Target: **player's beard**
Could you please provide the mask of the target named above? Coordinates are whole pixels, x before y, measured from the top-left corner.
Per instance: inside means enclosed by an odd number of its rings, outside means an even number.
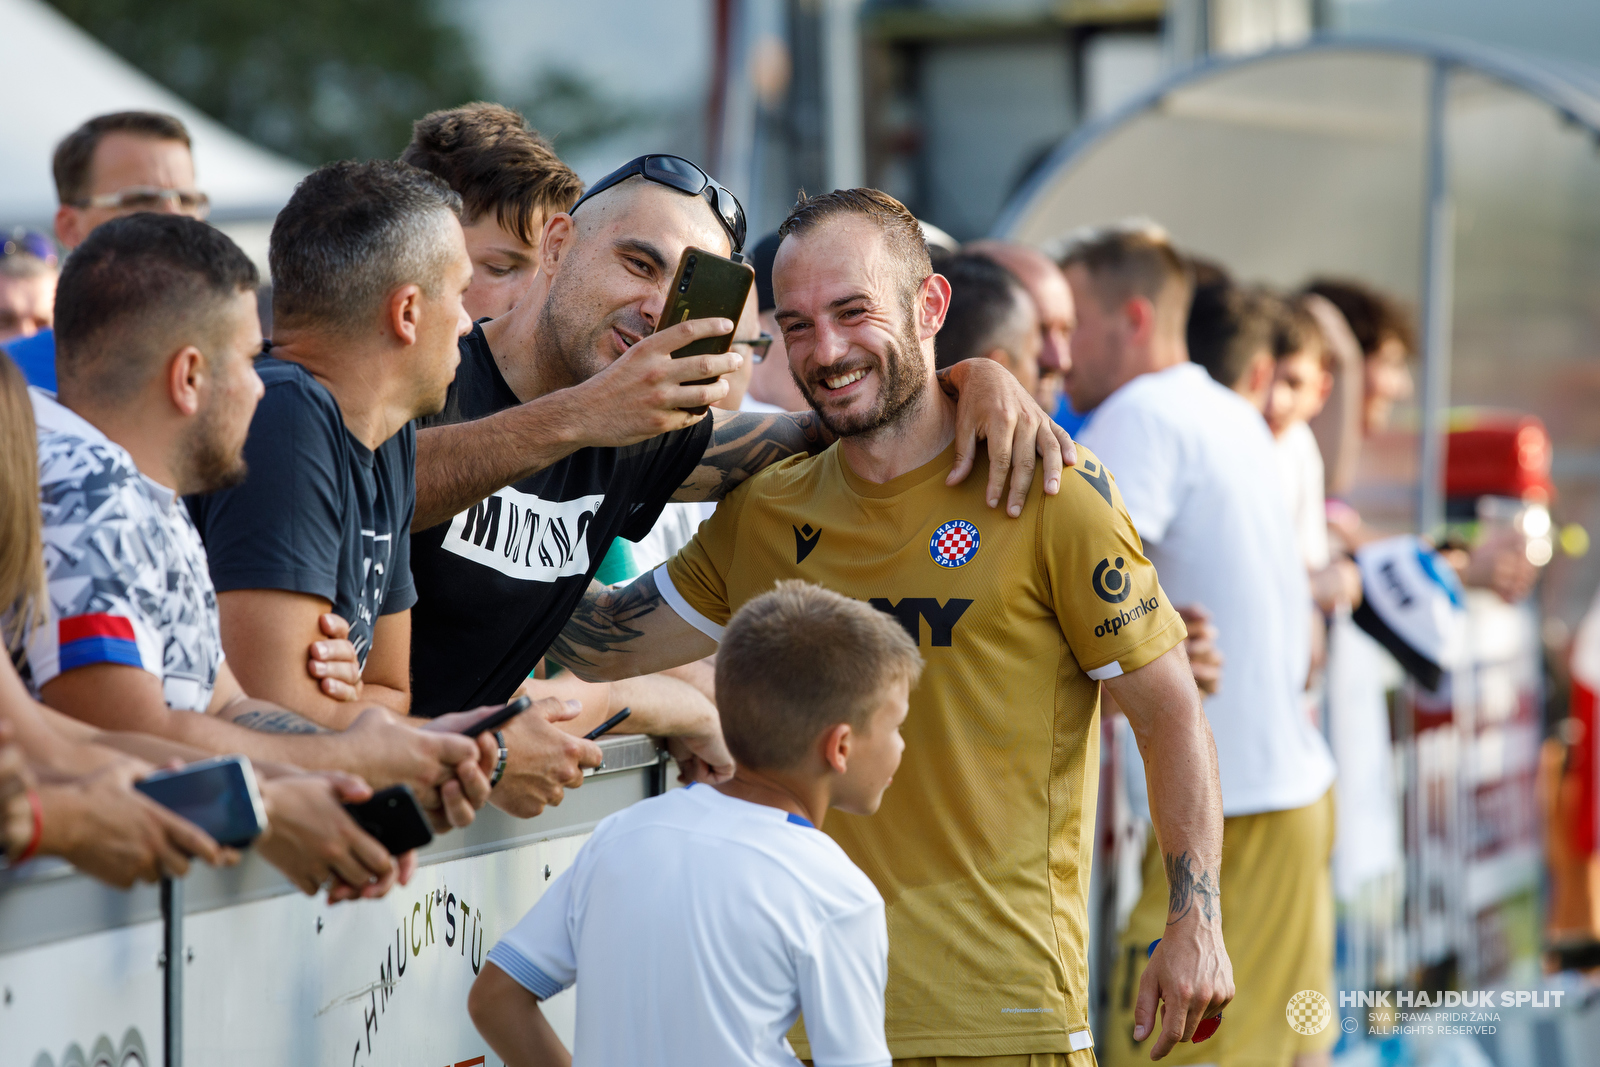
[[[915,413],[923,396],[928,370],[915,325],[915,318],[909,309],[900,336],[874,365],[858,361],[836,365],[817,371],[816,378],[834,377],[866,366],[879,377],[879,385],[876,400],[869,409],[844,412],[826,411],[818,401],[819,396],[826,397],[826,388],[818,381],[805,381],[791,372],[798,387],[825,427],[836,437],[855,437],[873,433],[897,423]]]
[[[534,339],[534,357],[542,371],[555,371],[566,376],[565,386],[569,387],[586,381],[610,365],[616,357],[612,353],[612,329],[618,328],[628,335],[641,339],[654,332],[651,325],[631,305],[605,315],[596,323],[593,318],[592,300],[585,302],[577,272],[569,269],[558,274],[540,312]]]
[[[182,485],[179,490],[184,493],[209,493],[241,484],[245,480],[248,470],[243,454],[243,441],[230,441],[233,434],[222,418],[221,405],[214,400],[199,412],[192,434],[185,443],[182,455]]]

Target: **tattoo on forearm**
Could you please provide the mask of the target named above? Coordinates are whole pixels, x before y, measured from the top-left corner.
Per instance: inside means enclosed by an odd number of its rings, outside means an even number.
[[[764,415],[732,413],[719,417],[710,443],[700,463],[673,496],[680,501],[720,500],[750,476],[772,464],[801,453],[819,453],[832,441],[814,412]]]
[[[311,734],[332,732],[290,711],[279,709],[264,709],[243,712],[233,718],[233,722],[246,728],[262,732],[294,734]]]
[[[549,656],[568,668],[595,665],[588,656],[621,650],[625,644],[643,635],[643,631],[630,625],[655,611],[662,601],[653,573],[647,573],[623,588],[611,588],[592,581],[579,605],[548,650]]]
[[[1186,850],[1175,855],[1168,853],[1163,856],[1169,889],[1169,916],[1167,924],[1171,925],[1183,919],[1192,910],[1198,910],[1205,921],[1215,921],[1220,915],[1220,889],[1217,876],[1203,868]]]

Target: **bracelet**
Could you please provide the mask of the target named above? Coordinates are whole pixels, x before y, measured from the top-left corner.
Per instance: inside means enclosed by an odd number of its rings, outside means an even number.
[[[33,858],[39,847],[42,840],[43,828],[43,812],[42,803],[36,789],[29,788],[26,792],[32,815],[32,834],[28,844],[13,862],[13,865],[19,865]]]
[[[491,789],[497,786],[503,777],[507,766],[508,758],[508,751],[502,730],[495,730],[492,735],[498,746],[498,760],[490,781]]]

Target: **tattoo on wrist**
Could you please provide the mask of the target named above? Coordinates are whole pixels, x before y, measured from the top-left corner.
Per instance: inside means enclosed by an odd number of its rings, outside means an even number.
[[[1167,926],[1183,920],[1191,911],[1198,911],[1206,922],[1215,921],[1220,915],[1220,889],[1218,876],[1202,867],[1186,850],[1175,855],[1170,853],[1164,854],[1164,862],[1169,889],[1169,915]]]
[[[233,718],[233,722],[246,728],[262,732],[294,734],[312,734],[332,732],[290,711],[282,709],[263,709],[243,712]]]

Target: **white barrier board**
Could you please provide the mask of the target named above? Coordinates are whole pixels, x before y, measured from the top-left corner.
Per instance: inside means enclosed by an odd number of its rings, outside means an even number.
[[[491,1067],[499,1063],[472,1025],[466,1009],[467,994],[490,948],[542,894],[549,881],[570,865],[587,832],[513,849],[421,867],[408,887],[397,887],[385,899],[328,906],[320,900],[292,894],[188,916],[184,930],[190,958],[184,973],[185,1062],[190,1065],[227,1064],[231,1067],[280,1067],[291,1064],[325,1067]],[[574,994],[569,990],[546,1005],[557,1032],[571,1045]],[[155,972],[155,1019],[160,1020],[159,972]]]
[[[0,1067],[153,1067],[163,1061],[163,1013],[162,924],[155,920],[0,955]]]

